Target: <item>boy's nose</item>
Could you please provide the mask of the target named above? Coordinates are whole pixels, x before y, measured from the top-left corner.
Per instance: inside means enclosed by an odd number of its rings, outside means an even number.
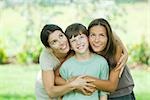
[[[82,41],[78,39],[77,42],[77,44],[80,44],[81,42]]]

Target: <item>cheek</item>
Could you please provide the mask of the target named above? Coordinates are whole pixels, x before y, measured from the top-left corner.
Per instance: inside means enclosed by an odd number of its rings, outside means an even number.
[[[93,42],[93,38],[89,37],[89,42],[92,43]]]
[[[105,44],[106,46],[107,44],[107,38],[104,40]]]
[[[65,36],[63,39],[63,41],[69,42],[68,41],[68,40]]]
[[[58,50],[59,47],[56,45],[52,46],[51,45],[51,49],[54,51]]]

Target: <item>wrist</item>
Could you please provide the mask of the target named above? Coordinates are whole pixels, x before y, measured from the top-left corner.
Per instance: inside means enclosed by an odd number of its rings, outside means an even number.
[[[68,89],[74,90],[77,88],[71,83],[73,82],[66,81],[66,85],[70,88]]]

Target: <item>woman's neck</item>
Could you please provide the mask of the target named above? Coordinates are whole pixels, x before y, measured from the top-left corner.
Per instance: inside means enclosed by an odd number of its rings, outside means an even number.
[[[104,54],[106,54],[102,51],[100,52],[96,52],[98,55],[105,56]]]
[[[63,62],[66,58],[68,54],[69,53],[55,53],[54,51],[54,55],[58,58],[60,62]]]

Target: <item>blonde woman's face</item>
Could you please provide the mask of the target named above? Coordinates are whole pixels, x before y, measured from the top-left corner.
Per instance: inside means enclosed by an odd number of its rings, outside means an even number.
[[[95,26],[91,27],[89,31],[90,32],[89,35],[90,33],[89,38],[89,42],[94,52],[98,53],[104,50],[107,44],[108,39],[107,36],[106,30],[104,26],[96,25],[98,26]]]
[[[52,50],[56,53],[67,53],[69,50],[70,49],[68,41],[65,35],[64,34],[64,33],[60,32],[62,31],[57,30],[55,31],[49,35],[48,40],[48,42]]]

